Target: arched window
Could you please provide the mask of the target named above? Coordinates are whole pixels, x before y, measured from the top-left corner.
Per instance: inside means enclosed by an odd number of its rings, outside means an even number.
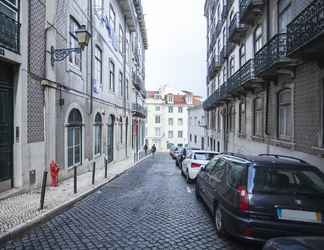
[[[94,130],[94,154],[96,155],[100,155],[102,151],[102,146],[101,148],[102,142],[102,119],[100,114],[98,112],[95,117]]]
[[[291,99],[291,90],[289,89],[284,89],[278,93],[278,128],[279,138],[282,139],[290,139],[292,135],[292,120]]]
[[[235,126],[235,106],[233,105],[231,105],[229,115],[229,128],[230,132],[234,132]]]
[[[233,55],[230,60],[230,64],[229,73],[231,77],[234,73],[235,71],[235,59]]]
[[[68,167],[70,167],[78,165],[82,163],[82,117],[80,111],[76,109],[72,109],[70,113],[68,118],[67,133],[67,145],[68,163]]]
[[[264,103],[263,98],[259,97],[255,98],[257,99],[254,99],[254,135],[257,136],[263,137],[263,119],[264,107]]]
[[[254,53],[256,53],[262,48],[263,44],[263,33],[262,26],[260,25],[258,25],[255,30],[254,33]]]

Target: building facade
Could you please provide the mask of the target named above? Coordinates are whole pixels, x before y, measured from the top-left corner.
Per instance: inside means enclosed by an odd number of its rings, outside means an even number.
[[[187,91],[180,91],[164,85],[158,91],[148,91],[146,102],[145,100],[147,111],[146,140],[149,146],[156,145],[158,151],[166,151],[172,144],[180,146],[184,146],[188,144],[188,108],[200,103],[200,97],[192,94],[194,93]]]
[[[148,46],[141,0],[112,0],[108,1],[96,0],[68,1],[46,0],[14,1],[0,0],[0,16],[6,20],[7,28],[0,31],[14,32],[13,18],[8,16],[9,10],[14,9],[13,2],[17,4],[16,27],[21,29],[15,33],[16,37],[10,33],[12,39],[18,37],[17,43],[21,49],[15,51],[7,45],[8,41],[4,34],[0,34],[0,47],[5,53],[0,58],[3,63],[0,70],[5,70],[13,64],[13,75],[3,82],[12,82],[10,87],[2,87],[10,98],[3,99],[9,110],[13,110],[12,114],[1,113],[7,120],[3,123],[8,127],[0,126],[0,136],[9,129],[8,144],[3,150],[0,141],[0,166],[10,165],[12,187],[29,188],[39,184],[44,170],[48,170],[50,162],[54,160],[60,165],[60,180],[70,177],[73,173],[73,168],[77,168],[79,173],[89,170],[92,163],[96,163],[98,167],[103,167],[105,158],[110,163],[138,155],[136,144],[142,145],[144,141],[144,128],[145,112],[144,108],[145,92],[145,51]],[[79,54],[78,49],[71,53],[60,51],[56,54],[51,54],[54,49],[80,48],[76,32],[84,26],[91,35],[90,43]],[[11,160],[2,151],[8,152],[8,148],[13,150],[10,154]],[[2,6],[9,6],[5,10]]]
[[[323,15],[324,2],[320,0],[309,0],[305,1],[291,0],[262,1],[238,0],[206,0],[205,13],[207,19],[208,39],[208,63],[207,92],[208,96],[203,105],[207,113],[208,123],[207,133],[209,148],[216,149],[218,144],[221,151],[225,151],[252,154],[264,153],[283,154],[301,158],[323,169],[324,128],[323,111],[323,81],[324,77],[323,64],[323,19],[319,17]]]
[[[203,109],[202,104],[201,104],[188,108],[188,137],[187,137],[189,142],[188,144],[190,148],[205,150],[207,142],[206,141],[206,125],[205,112]]]

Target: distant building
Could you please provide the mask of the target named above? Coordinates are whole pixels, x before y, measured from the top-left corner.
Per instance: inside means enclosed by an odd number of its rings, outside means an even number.
[[[164,85],[158,91],[148,91],[147,95],[146,104],[147,109],[146,140],[150,146],[156,144],[158,151],[166,151],[171,144],[174,144],[180,146],[184,146],[188,144],[188,108],[192,107],[201,103],[201,97],[195,96],[192,92],[186,91],[180,91]]]
[[[206,139],[205,133],[206,133],[205,129],[206,123],[205,114],[203,108],[201,104],[188,108],[188,133],[189,147],[193,148],[202,149],[202,150],[206,149],[207,142]]]

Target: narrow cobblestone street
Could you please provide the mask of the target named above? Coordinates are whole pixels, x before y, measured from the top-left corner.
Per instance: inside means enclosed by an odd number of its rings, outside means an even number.
[[[194,185],[187,185],[179,170],[170,159],[167,154],[159,154],[153,159],[152,157],[144,161],[121,176],[74,206],[62,214],[52,219],[47,223],[26,234],[23,238],[6,244],[2,249],[131,249],[254,249],[254,245],[247,245],[234,239],[218,239],[211,217],[202,203],[196,200],[194,192]]]

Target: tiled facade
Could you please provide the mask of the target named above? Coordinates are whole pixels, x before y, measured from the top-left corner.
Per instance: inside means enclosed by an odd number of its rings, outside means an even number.
[[[221,151],[225,151],[252,154],[265,153],[286,154],[302,158],[323,169],[323,96],[323,82],[324,76],[322,54],[323,56],[323,26],[320,17],[323,13],[324,6],[323,1],[305,1],[291,0],[265,1],[235,0],[231,1],[221,0],[206,0],[205,13],[208,24],[208,73],[207,82],[208,96],[203,105],[208,117],[207,140],[210,149],[216,150],[219,143]]]

